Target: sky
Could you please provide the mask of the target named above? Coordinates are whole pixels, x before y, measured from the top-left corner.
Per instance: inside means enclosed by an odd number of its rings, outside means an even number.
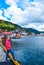
[[[23,27],[29,28],[33,28],[39,30],[40,31],[44,31],[44,0],[0,0],[0,19],[6,20],[12,22],[12,23],[17,24]]]

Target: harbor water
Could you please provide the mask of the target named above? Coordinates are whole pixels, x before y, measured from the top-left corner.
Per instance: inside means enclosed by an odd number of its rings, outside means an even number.
[[[12,51],[13,49],[15,59],[21,63],[21,65],[44,65],[44,37],[40,36],[42,37],[38,36],[26,36],[28,37],[24,37],[19,39],[11,39],[12,43]]]

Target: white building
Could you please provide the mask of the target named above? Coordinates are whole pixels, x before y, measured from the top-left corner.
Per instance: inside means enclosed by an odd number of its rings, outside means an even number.
[[[27,36],[27,33],[25,32],[20,33],[25,36]]]

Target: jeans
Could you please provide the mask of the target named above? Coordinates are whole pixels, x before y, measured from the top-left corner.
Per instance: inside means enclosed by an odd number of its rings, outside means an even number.
[[[10,49],[11,50],[7,50],[6,55],[6,61],[8,61],[8,53],[10,52],[12,55],[14,59],[14,54],[12,50]]]

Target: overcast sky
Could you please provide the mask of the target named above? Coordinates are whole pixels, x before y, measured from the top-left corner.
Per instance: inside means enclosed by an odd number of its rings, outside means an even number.
[[[0,0],[0,19],[3,19],[11,22],[19,25],[23,27],[24,27],[31,28],[29,27],[34,28],[38,30],[43,31],[44,31],[44,0]]]

